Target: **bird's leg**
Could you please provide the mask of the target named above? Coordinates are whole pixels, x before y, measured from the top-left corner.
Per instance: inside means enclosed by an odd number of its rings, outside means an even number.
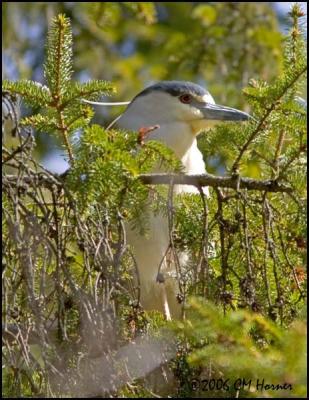
[[[142,146],[144,144],[144,140],[146,136],[146,135],[155,130],[160,128],[160,126],[158,125],[153,125],[155,126],[141,127],[138,131],[138,143]]]
[[[168,321],[172,320],[171,315],[168,302],[166,288],[165,283],[165,279],[163,273],[159,272],[158,271],[157,278],[157,284],[160,285],[160,289],[163,303],[163,308],[165,317],[167,321]]]
[[[172,319],[171,316],[169,307],[167,298],[166,287],[164,283],[163,285],[162,294],[163,300],[164,314],[166,318],[167,321],[170,321]]]

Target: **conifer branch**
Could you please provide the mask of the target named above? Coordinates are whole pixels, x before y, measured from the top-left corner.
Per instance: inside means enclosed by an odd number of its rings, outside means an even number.
[[[248,139],[241,148],[239,153],[232,167],[232,172],[236,174],[239,169],[240,161],[244,154],[247,150],[249,146],[254,140],[257,136],[262,130],[265,122],[271,113],[277,108],[278,102],[297,81],[302,75],[306,73],[307,69],[307,65],[304,65],[287,85],[282,89],[277,98],[275,102],[274,100],[271,105],[267,108],[265,113],[254,130],[253,130]]]

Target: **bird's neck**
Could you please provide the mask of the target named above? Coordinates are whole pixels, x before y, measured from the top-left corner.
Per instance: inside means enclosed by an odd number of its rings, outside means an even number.
[[[194,142],[195,138],[191,131],[188,128],[186,124],[180,122],[176,123],[160,125],[160,128],[152,132],[147,136],[149,140],[157,140],[163,143],[168,147],[173,150],[178,158],[181,159],[190,148]]]
[[[180,159],[184,167],[184,172],[187,174],[201,174],[205,173],[205,166],[202,154],[197,147],[196,134],[201,127],[193,127],[186,123],[178,122],[168,123],[161,123],[159,128],[147,134],[145,140],[158,140],[174,151],[175,155]],[[138,131],[140,128],[158,124],[154,121],[150,120],[145,126],[145,120],[142,116],[138,114],[133,118],[132,113],[126,112],[122,116],[117,123],[118,126],[126,129],[130,129]],[[194,193],[198,192],[197,189],[192,186],[184,185],[176,185],[175,192],[179,193],[186,192]]]
[[[148,139],[152,139],[161,141],[174,151],[176,155],[181,161],[184,167],[184,173],[190,175],[206,173],[205,165],[202,154],[197,146],[197,141],[195,136],[187,124],[178,124],[174,123],[170,125],[159,126],[161,128],[154,131],[149,135]],[[187,185],[175,185],[174,190],[174,194],[193,193],[199,193],[196,187]],[[208,188],[204,188],[203,190],[206,196],[208,196]]]
[[[195,136],[187,124],[181,123],[169,124],[161,125],[160,128],[150,133],[148,137],[149,140],[157,140],[163,142],[165,145],[173,150],[175,154],[181,161],[184,167],[184,172],[187,174],[200,174],[205,173],[205,166],[202,155],[197,146],[197,142]]]

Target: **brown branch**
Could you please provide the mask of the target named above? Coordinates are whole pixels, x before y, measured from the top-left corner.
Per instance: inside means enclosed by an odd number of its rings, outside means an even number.
[[[273,167],[275,171],[273,172],[273,176],[278,176],[279,174],[279,158],[282,151],[283,145],[283,144],[285,140],[286,133],[285,130],[281,129],[280,132],[276,147],[274,158],[272,162]]]
[[[216,176],[208,173],[197,175],[169,174],[163,173],[161,174],[141,174],[139,177],[144,184],[149,185],[170,184],[171,180],[176,184],[196,186],[198,188],[208,186],[215,188],[223,188],[255,190],[269,192],[275,192],[290,193],[294,190],[290,187],[280,183],[276,180],[260,180],[244,177],[235,178],[234,176]],[[63,184],[56,174],[47,175],[38,173],[32,177],[26,176],[22,178],[22,182],[18,182],[26,186],[28,184],[34,182],[45,187],[50,187],[51,185],[55,185],[59,187],[63,187]],[[17,175],[3,175],[3,182],[4,186],[8,184],[16,184],[18,179]]]
[[[173,180],[174,184],[190,185],[198,187],[209,186],[216,188],[220,187],[223,188],[242,189],[263,191],[270,192],[284,192],[288,193],[292,192],[292,188],[284,185],[275,180],[258,180],[244,177],[237,179],[233,176],[227,176],[225,177],[212,175],[207,173],[206,174],[196,175],[166,174],[141,174],[139,177],[144,184],[150,184],[154,185],[161,184],[169,184]]]
[[[73,153],[71,145],[69,141],[68,134],[68,128],[65,123],[64,121],[64,117],[63,112],[58,109],[58,105],[56,108],[59,114],[58,119],[60,124],[59,129],[63,135],[64,143],[68,152],[69,157],[72,167],[74,164],[74,160]]]

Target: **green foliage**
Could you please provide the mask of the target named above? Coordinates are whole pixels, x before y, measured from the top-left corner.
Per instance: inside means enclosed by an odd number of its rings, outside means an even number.
[[[32,106],[41,108],[41,112],[25,118],[21,123],[25,126],[31,126],[39,132],[47,132],[59,136],[72,164],[74,162],[73,155],[69,138],[79,129],[88,125],[93,114],[90,107],[81,102],[82,98],[88,100],[96,100],[103,95],[108,95],[114,92],[112,85],[104,81],[93,81],[82,84],[71,80],[73,71],[72,48],[72,34],[69,19],[63,15],[58,15],[52,22],[48,37],[46,48],[46,60],[44,66],[44,73],[46,80],[47,86],[43,86],[39,83],[30,81],[21,81],[15,82],[3,81],[3,89],[22,96],[26,103]]]
[[[202,299],[191,298],[186,320],[175,324],[175,331],[189,341],[191,350],[188,359],[190,365],[200,374],[194,376],[200,380],[205,378],[227,380],[227,388],[216,392],[217,397],[235,397],[237,391],[233,385],[239,378],[252,381],[251,390],[247,387],[241,388],[236,397],[264,397],[266,393],[271,397],[302,397],[306,397],[306,362],[305,358],[306,350],[306,326],[304,322],[298,321],[292,324],[288,331],[280,327],[261,315],[242,310],[229,312],[224,315],[220,309]],[[257,379],[261,383],[264,378],[266,383],[277,385],[292,384],[292,390],[256,390]],[[193,396],[200,394],[204,397],[206,393],[200,388],[204,385],[199,385]],[[188,396],[193,393],[187,393]]]
[[[26,80],[17,81],[17,82],[8,81],[4,80],[2,83],[3,90],[7,90],[11,92],[15,93],[21,96],[26,103],[27,104],[34,107],[40,107],[47,106],[51,102],[52,98],[49,90],[46,86],[42,86],[40,83]]]
[[[306,253],[303,242],[306,236],[306,227],[305,208],[299,209],[298,203],[292,203],[285,197],[275,194],[265,197],[255,194],[237,195],[219,206],[214,192],[206,201],[207,209],[203,210],[203,204],[199,195],[188,195],[175,202],[175,225],[173,233],[175,247],[180,251],[187,251],[190,255],[189,260],[183,268],[183,273],[190,273],[188,292],[203,295],[218,304],[223,304],[227,309],[246,308],[261,312],[286,326],[301,312],[305,287],[304,273],[306,262]],[[207,228],[207,243],[203,233]],[[207,225],[204,224],[207,217]]]
[[[248,87],[244,88],[243,92],[247,101],[251,106],[253,119],[245,127],[238,124],[226,126],[222,125],[200,137],[199,144],[206,160],[211,156],[219,154],[228,170],[238,169],[240,162],[241,172],[254,178],[278,177],[279,169],[292,174],[296,171],[291,165],[298,158],[294,155],[304,153],[306,146],[306,110],[297,100],[297,95],[305,83],[307,67],[306,54],[304,50],[304,36],[294,34],[295,27],[285,41],[284,52],[284,67],[280,74],[270,82],[255,79],[251,79]],[[294,180],[285,176],[290,182]]]
[[[189,2],[163,3],[126,2],[120,3],[107,2],[75,3],[57,2],[59,3],[41,3],[33,7],[29,4],[13,5],[5,4],[3,8],[3,23],[12,25],[3,31],[6,45],[11,39],[18,45],[17,52],[23,54],[29,45],[29,37],[20,35],[17,25],[10,21],[14,14],[22,17],[30,27],[37,21],[41,22],[43,27],[40,39],[44,36],[50,15],[55,16],[60,13],[68,14],[74,22],[76,39],[74,51],[76,60],[75,71],[87,71],[93,78],[110,80],[117,86],[119,98],[133,95],[151,80],[176,79],[203,80],[218,103],[241,107],[245,106],[245,100],[239,96],[239,92],[251,77],[268,79],[276,76],[280,70],[282,35],[279,31],[277,18],[270,4],[262,3],[228,3],[198,4]],[[38,56],[30,66],[23,58],[17,67],[23,77],[30,78],[32,71],[41,62]]]
[[[40,51],[51,17],[61,13],[69,15],[74,25],[74,53],[75,59],[74,70],[77,77],[87,75],[99,80],[104,79],[112,82],[117,89],[114,99],[124,100],[129,99],[152,80],[175,79],[199,81],[209,89],[217,103],[245,109],[249,111],[246,97],[239,95],[242,88],[247,85],[250,78],[270,81],[278,75],[282,69],[282,41],[285,40],[278,28],[278,21],[271,4],[261,3],[231,3],[197,4],[188,2],[182,3],[99,3],[75,3],[60,2],[56,3],[39,3],[34,6],[30,3],[3,5],[3,15],[5,51],[11,40],[15,48],[10,47],[9,54],[17,64],[16,68],[20,77],[30,78],[40,72],[43,55]],[[27,28],[39,25],[41,29],[36,38],[21,34],[14,20],[14,15],[24,21]],[[221,163],[227,163],[225,147],[216,146],[216,155],[219,159],[214,166],[210,164],[209,169],[220,172]],[[110,108],[104,111],[96,110],[101,122],[108,122],[118,114],[118,108]],[[51,145],[44,137],[40,137],[38,151]],[[8,68],[4,75],[9,77],[12,69]],[[33,55],[30,62],[27,51]],[[255,171],[260,167],[253,165]],[[212,162],[212,156],[206,159]]]
[[[175,171],[179,170],[180,164],[172,152],[159,142],[150,141],[142,146],[138,145],[138,135],[134,133],[105,130],[96,124],[85,129],[79,140],[75,141],[74,152],[76,154],[74,167],[70,172],[68,178],[68,185],[76,194],[80,211],[88,213],[97,205],[107,209],[113,216],[124,213],[129,220],[134,216],[136,218],[143,210],[148,197],[148,190],[138,178],[139,174],[151,171],[155,166],[160,165],[166,170]]]
[[[176,219],[177,229],[174,234],[174,239],[180,249],[184,250],[189,248],[197,255],[200,248],[200,239],[203,235],[204,220],[203,209],[203,205],[200,196],[191,194],[187,194],[178,197],[175,204],[176,210]]]
[[[51,92],[52,97],[56,100],[58,96],[60,99],[67,91],[70,83],[73,70],[72,69],[72,34],[69,19],[63,15],[59,15],[53,22],[49,31],[46,45],[47,53],[46,62],[44,66],[44,73],[47,84]]]
[[[187,252],[188,260],[179,268],[186,298],[191,294],[198,294],[212,300],[217,306],[193,299],[186,320],[175,325],[179,349],[173,363],[180,385],[169,388],[169,395],[193,396],[189,381],[198,376],[256,379],[265,376],[273,383],[292,382],[294,396],[305,396],[303,359],[305,330],[301,318],[305,299],[306,225],[305,212],[306,114],[302,105],[294,100],[304,84],[306,60],[299,20],[303,14],[296,4],[291,11],[293,24],[290,35],[284,40],[278,31],[275,16],[266,3],[222,3],[206,4],[182,3],[126,3],[77,3],[72,7],[67,3],[38,4],[37,13],[69,7],[76,31],[74,71],[86,69],[97,78],[105,77],[114,83],[98,79],[83,83],[76,81],[73,72],[73,46],[70,19],[62,14],[53,19],[48,37],[44,67],[45,85],[29,80],[3,81],[3,89],[20,96],[32,109],[32,114],[21,121],[23,125],[59,138],[70,160],[70,170],[63,179],[46,171],[31,157],[27,141],[12,151],[3,150],[5,168],[18,168],[17,185],[5,175],[4,216],[4,317],[6,323],[24,327],[26,332],[39,334],[42,346],[40,350],[15,342],[6,347],[4,376],[6,396],[67,396],[78,379],[73,378],[64,391],[58,379],[78,366],[82,358],[89,359],[103,353],[117,334],[122,345],[135,340],[137,335],[162,336],[163,316],[156,312],[146,315],[136,308],[137,288],[133,278],[136,274],[134,260],[126,244],[125,227],[129,225],[147,232],[147,213],[150,209],[171,214],[174,252]],[[119,93],[135,93],[149,78],[206,80],[219,102],[240,107],[245,102],[250,104],[253,118],[247,125],[228,124],[220,125],[200,137],[199,144],[206,161],[216,156],[227,170],[254,178],[276,180],[293,188],[292,194],[253,191],[212,189],[209,199],[197,194],[175,197],[172,209],[166,211],[167,189],[143,185],[137,176],[158,169],[181,173],[181,167],[173,152],[157,142],[140,143],[137,133],[107,129],[92,123],[93,111],[82,99],[95,100],[115,92],[114,85],[121,81]],[[135,386],[125,385],[116,392],[121,395],[139,397],[152,395],[142,379]],[[56,326],[56,343],[45,337],[51,319]],[[109,313],[118,316],[117,324],[108,332],[106,318]],[[132,44],[136,51],[120,58],[126,47]],[[228,393],[214,392],[219,397],[241,395],[232,390]],[[168,19],[160,18],[160,12],[166,13]],[[240,89],[248,83],[240,99]],[[247,398],[258,394],[245,392]],[[269,394],[283,396],[284,391]],[[3,11],[9,16],[7,3]]]
[[[192,9],[191,19],[187,27],[191,34],[186,36],[186,31],[179,32],[177,37],[168,44],[167,52],[170,62],[167,66],[169,75],[176,75],[185,76],[193,70],[195,74],[201,75],[209,85],[210,91],[218,103],[236,105],[242,108],[246,103],[239,95],[239,90],[247,83],[249,76],[264,75],[274,78],[280,69],[281,59],[280,47],[281,43],[281,35],[278,31],[273,13],[268,6],[254,3],[230,3],[224,2],[209,5],[200,4]],[[267,59],[267,64],[263,61]]]
[[[156,13],[155,4],[150,2],[123,2],[124,5],[133,11],[135,15],[137,15],[138,18],[143,20],[144,21],[148,24],[152,24],[157,21],[156,20]]]

